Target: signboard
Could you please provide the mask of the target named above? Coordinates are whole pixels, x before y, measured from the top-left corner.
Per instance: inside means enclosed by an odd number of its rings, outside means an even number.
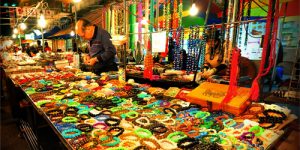
[[[153,33],[152,34],[152,52],[165,52],[166,42],[166,31],[161,32]]]
[[[28,7],[24,6],[26,7],[18,7],[16,8],[17,12],[16,10],[17,14],[17,17],[22,17],[20,16],[27,17],[35,17],[40,16],[41,13],[45,15],[46,18],[52,18],[52,16],[56,13],[53,10],[43,9],[44,10],[40,9],[36,9],[33,7]]]

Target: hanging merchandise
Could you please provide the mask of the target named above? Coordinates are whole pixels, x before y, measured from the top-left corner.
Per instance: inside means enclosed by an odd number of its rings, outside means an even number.
[[[129,47],[133,52],[135,49],[135,33],[134,35],[135,31],[136,15],[136,4],[131,4],[129,10],[130,11],[129,14],[129,32],[130,36],[129,39],[130,37],[129,42]]]
[[[170,8],[171,4],[171,0],[166,0],[165,5],[166,5],[166,9],[165,22],[165,27],[167,36],[166,41],[166,47],[165,47],[166,49],[164,53],[161,53],[162,58],[163,57],[166,57],[168,55],[169,47],[169,41],[170,43],[169,38],[170,27],[171,13]]]
[[[192,25],[190,28],[190,31],[188,43],[187,63],[186,71],[189,72],[197,71],[198,70],[198,66],[199,60],[198,62],[199,48],[199,42],[200,44],[199,33],[200,32],[199,29],[201,29],[197,26],[193,27]]]
[[[178,8],[178,26],[181,27],[182,25],[182,19],[183,5],[182,0],[180,0],[180,2]]]
[[[110,11],[111,9],[111,26],[110,33],[111,35],[115,35],[115,28],[116,30],[115,21],[115,13],[116,15],[114,7],[112,5]]]
[[[267,19],[266,29],[266,33],[264,37],[264,41],[262,55],[258,74],[256,78],[253,81],[250,94],[251,98],[251,100],[256,101],[258,100],[260,92],[259,80],[264,76],[267,75],[271,68],[273,67],[274,63],[275,54],[276,48],[276,41],[278,28],[279,14],[279,0],[275,0],[277,1],[275,3],[274,0],[269,0],[268,14]],[[269,67],[265,68],[265,64],[267,60],[267,53],[270,49],[270,54],[269,59],[268,66]]]
[[[144,78],[146,78],[151,79],[153,74],[153,57],[151,51],[147,51],[147,53],[144,59],[144,74],[143,72]]]
[[[223,108],[225,104],[229,103],[232,99],[233,97],[237,96],[237,92],[238,88],[237,83],[239,76],[239,67],[240,51],[241,53],[240,49],[236,48],[232,51],[232,58],[230,74],[230,80],[228,89],[226,95],[222,101],[220,107],[221,108]]]
[[[174,0],[173,3],[173,8],[172,23],[172,31],[173,29],[172,34],[172,38],[175,39],[176,35],[176,31],[177,33],[176,29],[178,28],[178,11],[177,6],[178,8],[177,4],[177,0]]]
[[[145,0],[145,9],[144,7],[145,13],[145,20],[147,20],[148,22],[149,16],[149,0]],[[148,46],[149,40],[149,36],[150,35],[146,34],[144,36],[144,46],[148,51],[149,44]],[[148,32],[149,27],[147,22],[144,26],[145,32]]]
[[[155,0],[151,0],[150,3],[150,19],[149,32],[152,33],[154,28],[153,24],[154,26],[154,4]]]
[[[201,29],[203,30],[202,33],[202,39],[200,43],[200,47],[199,58],[199,66],[201,71],[203,71],[203,68],[205,61],[206,45],[207,37],[206,32],[206,28]]]
[[[184,29],[183,27],[179,27],[176,32],[175,35],[175,41],[176,43],[174,55],[174,69],[177,70],[181,70],[183,66],[183,56],[181,56],[181,51],[183,50],[184,38]]]
[[[138,3],[138,41],[141,42],[142,42],[142,25],[143,13],[142,10],[143,12],[142,8],[143,10],[142,6],[142,2],[140,0]]]

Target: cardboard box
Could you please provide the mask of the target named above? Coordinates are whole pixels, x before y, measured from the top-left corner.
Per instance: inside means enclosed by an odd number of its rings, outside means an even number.
[[[220,84],[216,83],[204,82],[188,94],[187,95],[187,101],[198,104],[202,106],[210,108],[212,110],[218,110],[220,109],[220,105],[227,93],[227,91],[229,87],[229,85]],[[223,111],[231,113],[235,115],[238,115],[243,112],[250,103],[248,100],[250,96],[250,88],[240,87],[238,87],[237,94],[236,96],[231,99],[231,101],[224,105],[222,109]]]

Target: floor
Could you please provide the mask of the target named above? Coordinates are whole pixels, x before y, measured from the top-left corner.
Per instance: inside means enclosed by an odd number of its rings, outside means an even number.
[[[11,109],[9,105],[9,99],[1,99],[1,123],[0,127],[1,137],[0,135],[1,141],[1,150],[29,150],[30,148],[24,138],[20,133],[21,133],[17,125],[17,120],[12,119],[12,113]],[[273,149],[278,150],[300,150],[300,124],[298,120],[293,122],[290,126],[290,130],[280,139]],[[52,150],[61,149],[62,144],[59,141],[57,137],[53,133],[52,129],[47,126],[41,129],[40,129],[38,137],[39,137],[41,146],[44,150],[47,149]],[[292,112],[299,117],[300,115],[299,110],[299,106],[282,104],[292,109]],[[6,89],[4,86],[4,92]],[[3,96],[6,97],[6,95]]]

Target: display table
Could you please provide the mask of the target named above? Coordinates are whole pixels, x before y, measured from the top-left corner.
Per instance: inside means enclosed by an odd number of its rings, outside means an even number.
[[[208,112],[206,108],[175,98],[178,94],[179,88],[171,88],[167,90],[146,85],[133,83],[122,83],[117,80],[110,80],[105,77],[97,77],[90,73],[53,72],[49,73],[42,72],[42,73],[17,74],[9,76],[12,83],[20,87],[22,91],[26,94],[28,100],[41,117],[42,116],[53,130],[67,149],[138,149],[142,148],[146,149],[205,149],[209,148],[214,149],[231,149],[235,148],[242,149],[263,147],[267,149],[271,148],[284,132],[283,127],[296,118],[287,108],[283,108],[275,105],[257,104],[250,105],[245,114],[238,116],[234,116],[229,113],[218,111]],[[267,118],[270,117],[276,118],[270,124]]]

